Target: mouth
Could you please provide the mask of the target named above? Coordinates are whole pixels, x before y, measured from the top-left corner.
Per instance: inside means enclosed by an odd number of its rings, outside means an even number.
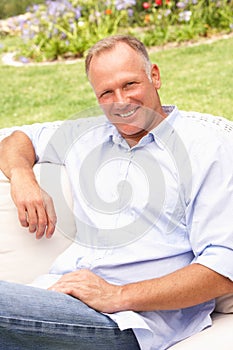
[[[138,106],[126,112],[122,113],[119,112],[113,114],[116,116],[124,119],[125,119],[129,118],[135,114],[139,107]]]

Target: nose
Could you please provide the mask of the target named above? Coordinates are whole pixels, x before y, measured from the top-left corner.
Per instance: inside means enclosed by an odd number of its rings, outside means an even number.
[[[114,103],[126,103],[128,102],[128,98],[126,94],[123,90],[119,89],[115,91],[114,98]]]

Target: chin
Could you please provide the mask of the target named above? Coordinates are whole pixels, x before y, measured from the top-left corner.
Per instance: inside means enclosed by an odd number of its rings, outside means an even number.
[[[117,128],[120,133],[125,135],[130,136],[136,135],[141,133],[144,132],[144,129],[134,126],[130,125],[128,125],[120,126],[119,124],[115,126],[117,127]]]

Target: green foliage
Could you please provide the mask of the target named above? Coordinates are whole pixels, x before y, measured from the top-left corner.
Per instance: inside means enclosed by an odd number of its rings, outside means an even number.
[[[34,4],[44,3],[46,1],[44,0],[1,0],[0,5],[0,19],[7,18],[13,16],[14,16],[25,13],[28,7]]]
[[[21,33],[25,43],[21,48],[21,55],[33,59],[34,61],[53,60],[62,57],[79,57],[83,56],[85,51],[94,43],[102,38],[119,32],[120,28],[124,28],[128,26],[129,22],[128,18],[127,7],[119,11],[111,2],[106,8],[106,1],[102,0],[97,2],[93,0],[69,0],[51,1],[47,0],[45,5],[34,5],[31,9],[32,16],[21,23]]]
[[[14,24],[13,32],[20,32],[23,41],[17,57],[23,57],[24,61],[30,60],[37,61],[56,60],[61,58],[82,57],[90,46],[101,38],[117,33],[128,33],[136,36],[148,46],[160,45],[172,41],[181,42],[187,40],[195,40],[200,37],[207,37],[217,32],[230,32],[233,28],[232,14],[233,10],[233,0],[151,0],[147,2],[139,0],[55,0],[47,0],[42,5],[34,4],[30,9],[30,16]]]
[[[141,36],[142,41],[148,46],[159,45],[174,41],[179,42],[195,39],[202,37],[207,37],[220,31],[230,32],[233,28],[233,20],[232,16],[233,10],[233,0],[192,0],[176,1],[168,0],[164,1],[158,0],[148,2],[149,6],[144,19],[147,24]],[[153,5],[155,2],[157,6]]]

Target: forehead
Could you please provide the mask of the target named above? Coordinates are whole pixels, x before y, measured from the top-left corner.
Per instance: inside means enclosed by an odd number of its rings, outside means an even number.
[[[128,45],[120,42],[116,44],[113,48],[105,50],[93,56],[90,64],[89,73],[89,77],[91,81],[95,77],[101,75],[112,74],[117,71],[118,73],[126,71],[131,72],[129,71],[135,72],[139,70],[144,70],[145,65],[145,61],[140,53],[136,51]]]

